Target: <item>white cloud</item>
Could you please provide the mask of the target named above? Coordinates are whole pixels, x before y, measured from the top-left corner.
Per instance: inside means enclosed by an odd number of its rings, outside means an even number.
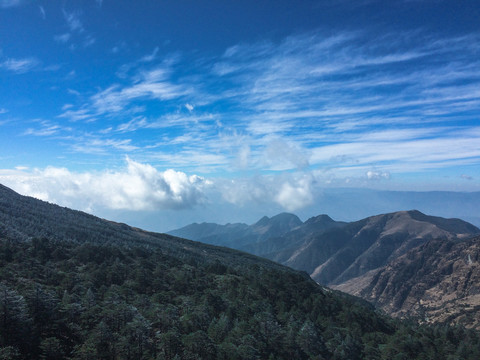
[[[132,144],[131,139],[113,139],[93,138],[89,138],[85,139],[81,138],[79,139],[75,139],[76,143],[72,144],[71,147],[73,151],[88,154],[104,154],[108,153],[111,149],[118,150],[124,152],[130,152],[138,149],[138,147]]]
[[[371,40],[371,34],[348,32],[329,37],[318,32],[292,36],[280,41],[232,46],[215,59],[198,56],[192,61],[188,54],[174,54],[159,63],[159,48],[119,68],[120,79],[92,92],[83,94],[68,90],[84,103],[63,107],[60,117],[74,121],[91,122],[92,133],[77,137],[72,149],[86,153],[113,154],[144,150],[143,158],[166,167],[173,163],[184,171],[200,173],[243,172],[247,175],[273,173],[285,176],[284,171],[312,171],[322,169],[350,181],[371,185],[377,183],[367,180],[384,179],[401,173],[439,169],[454,165],[478,164],[480,133],[473,128],[480,105],[479,79],[475,71],[480,64],[473,56],[472,43],[478,43],[478,37],[473,35],[433,44],[417,34],[386,34]],[[242,197],[260,202],[262,196],[285,206],[298,206],[309,201],[308,181],[280,178],[278,186],[267,181],[248,183],[240,181],[240,188],[249,189],[237,196],[232,192],[224,196],[235,201]],[[146,136],[134,142],[123,135],[140,129]],[[79,22],[69,27],[71,36],[75,38],[84,26]],[[74,24],[78,16],[65,13],[65,17]],[[469,131],[462,133],[457,132],[463,125]],[[469,171],[461,168],[457,174]],[[111,139],[101,138],[108,133]],[[73,126],[86,128],[81,123]],[[120,43],[114,51],[121,50]]]
[[[214,184],[219,192],[222,194],[223,199],[230,203],[241,206],[254,206],[254,204],[277,204],[287,211],[291,211],[298,210],[312,204],[314,200],[315,188],[314,190],[315,179],[311,174],[301,173],[263,176],[256,176],[249,178],[230,180],[217,180]]]
[[[157,57],[157,56],[159,49],[160,48],[156,47],[155,48],[151,54],[143,56],[140,60],[140,62],[150,62],[154,61]]]
[[[0,68],[4,68],[5,69],[16,73],[19,74],[25,73],[34,69],[39,63],[38,59],[32,58],[26,58],[22,59],[8,59],[3,62],[0,63]]]
[[[307,176],[298,179],[294,179],[293,181],[284,182],[281,186],[279,190],[274,199],[279,204],[284,208],[289,211],[294,211],[302,208],[313,203],[313,198],[311,186],[311,178]]]
[[[22,134],[26,135],[43,136],[50,136],[55,134],[59,132],[60,128],[58,125],[51,125],[49,126],[45,126],[41,129],[37,129],[29,128]]]
[[[169,100],[181,96],[185,93],[185,89],[177,85],[175,85],[167,81],[162,81],[157,70],[154,70],[146,74],[144,81],[134,84],[129,87],[122,88],[117,85],[114,85],[99,93],[92,97],[93,106],[98,113],[102,114],[108,112],[116,112],[121,111],[133,100],[142,98],[162,100]]]
[[[247,169],[249,165],[250,161],[251,153],[251,148],[247,145],[245,144],[241,146],[239,151],[238,152],[235,164],[238,168],[243,169]]]
[[[147,126],[147,120],[143,117],[136,117],[129,121],[129,122],[121,124],[117,127],[117,131],[122,132],[128,132],[135,131],[141,128],[143,128]]]
[[[0,182],[23,194],[33,196],[40,199],[79,209],[88,210],[102,208],[132,210],[174,209],[189,208],[201,203],[205,200],[205,189],[210,183],[203,178],[195,175],[188,176],[184,173],[170,169],[162,172],[147,164],[142,164],[126,158],[126,168],[119,171],[105,171],[98,173],[86,172],[82,173],[72,172],[65,168],[50,167],[30,171],[24,168],[0,171]]]
[[[273,170],[286,170],[294,168],[301,169],[307,168],[310,165],[307,157],[307,151],[298,147],[294,144],[287,142],[280,138],[272,140],[268,143],[264,152],[265,156],[264,161],[269,168]]]

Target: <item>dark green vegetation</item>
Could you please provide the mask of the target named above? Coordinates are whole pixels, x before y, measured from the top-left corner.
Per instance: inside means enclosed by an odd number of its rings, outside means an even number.
[[[18,195],[0,186],[0,359],[313,359],[480,359],[480,338],[477,332],[451,327],[426,327],[400,322],[378,314],[371,306],[355,298],[321,288],[305,274],[247,254],[161,235],[148,233]]]

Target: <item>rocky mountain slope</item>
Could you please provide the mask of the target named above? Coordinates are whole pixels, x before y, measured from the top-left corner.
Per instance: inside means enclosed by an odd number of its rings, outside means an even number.
[[[290,231],[278,236],[245,245],[242,250],[268,258],[293,268],[306,271],[317,282],[368,300],[393,316],[401,317],[412,316],[426,322],[458,323],[475,328],[480,327],[480,318],[477,313],[480,307],[479,241],[478,237],[470,240],[480,229],[462,220],[429,216],[417,211],[401,211],[371,217],[352,223],[337,222],[325,215],[312,218]]]
[[[237,231],[240,225],[234,225],[194,224],[169,233],[171,234],[187,236],[195,240],[209,242],[214,240],[216,244],[233,247],[267,258],[296,269],[306,271],[313,279],[322,284],[333,285],[342,283],[384,266],[408,251],[433,239],[456,240],[466,239],[480,232],[478,228],[460,219],[447,219],[426,215],[418,211],[412,210],[379,215],[349,223],[335,221],[326,215],[314,217],[302,223],[296,216],[289,214],[280,214],[270,219],[265,217],[255,224],[250,226],[241,225],[241,231]],[[208,229],[214,229],[216,233],[204,235]]]
[[[271,254],[260,254],[296,269],[304,270],[311,275],[313,279],[320,283],[330,285],[339,284],[378,268],[384,266],[390,261],[404,254],[409,250],[433,239],[455,240],[467,238],[480,232],[478,228],[468,223],[458,219],[445,219],[426,215],[416,211],[402,211],[371,217],[336,228],[307,236],[300,246]]]
[[[445,240],[432,240],[410,251],[381,268],[337,286],[334,288],[360,296],[372,302],[390,314],[400,317],[413,316],[425,322],[436,322],[461,324],[465,326],[480,329],[480,237],[475,237],[466,241],[456,242]]]

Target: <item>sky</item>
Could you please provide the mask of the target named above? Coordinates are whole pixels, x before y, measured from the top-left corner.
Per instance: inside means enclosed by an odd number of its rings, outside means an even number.
[[[252,221],[255,216],[277,212],[321,211],[320,195],[327,189],[342,188],[407,191],[480,192],[480,1],[403,0],[382,1],[366,0],[238,1],[108,0],[60,1],[0,0],[0,183],[26,195],[161,232],[195,221]]]

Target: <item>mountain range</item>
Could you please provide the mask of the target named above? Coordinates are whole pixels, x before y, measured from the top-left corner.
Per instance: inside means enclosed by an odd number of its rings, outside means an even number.
[[[31,359],[265,359],[336,359],[340,360],[405,358],[412,359],[434,358],[439,359],[456,358],[475,359],[480,356],[480,334],[474,331],[446,326],[419,326],[414,323],[399,321],[378,313],[371,304],[356,297],[320,286],[306,274],[266,259],[224,247],[213,246],[164,234],[153,233],[20,195],[0,184],[0,358],[16,360]],[[272,221],[265,217],[251,228],[260,245],[268,234],[315,229],[344,226],[322,217],[303,224],[292,216],[284,214]]]
[[[469,245],[476,246],[478,238],[470,239],[480,231],[476,226],[459,219],[448,219],[426,215],[415,210],[378,215],[348,223],[335,221],[325,214],[311,218],[303,223],[293,214],[280,214],[269,219],[265,217],[251,226],[243,224],[241,232],[227,234],[230,225],[216,225],[215,232],[210,233],[207,237],[197,236],[195,240],[208,242],[215,238],[215,244],[220,244],[223,236],[229,240],[223,244],[267,258],[296,269],[305,271],[318,283],[358,296],[372,302],[390,314],[396,316],[414,316],[426,321],[438,321],[461,322],[477,328],[480,323],[479,319],[472,319],[473,310],[468,312],[470,316],[464,316],[466,312],[450,310],[450,317],[434,316],[433,309],[440,309],[448,299],[451,309],[461,304],[477,310],[476,286],[474,282],[478,255],[470,255],[471,262],[464,274],[444,270],[437,270],[431,257],[435,257],[435,252],[430,251],[433,244],[443,244],[441,258],[452,258],[448,264],[465,262],[457,249]],[[405,291],[407,272],[411,277],[407,279],[410,288],[418,289],[419,284],[445,284],[447,274],[450,282],[456,281],[462,285],[446,287],[443,295],[434,302],[428,300],[429,292],[425,291]],[[194,224],[170,233],[187,237],[192,229],[201,229],[205,224]],[[413,257],[417,260],[406,269],[408,263],[400,260]],[[265,230],[261,235],[253,230],[259,228],[259,222]],[[414,270],[423,266],[430,269],[421,273]],[[286,222],[283,228],[279,226],[278,222]],[[268,239],[269,229],[275,229]],[[427,281],[420,274],[430,277]],[[461,292],[460,287],[470,290]],[[471,248],[470,254],[477,254]],[[279,229],[287,229],[282,234]]]

